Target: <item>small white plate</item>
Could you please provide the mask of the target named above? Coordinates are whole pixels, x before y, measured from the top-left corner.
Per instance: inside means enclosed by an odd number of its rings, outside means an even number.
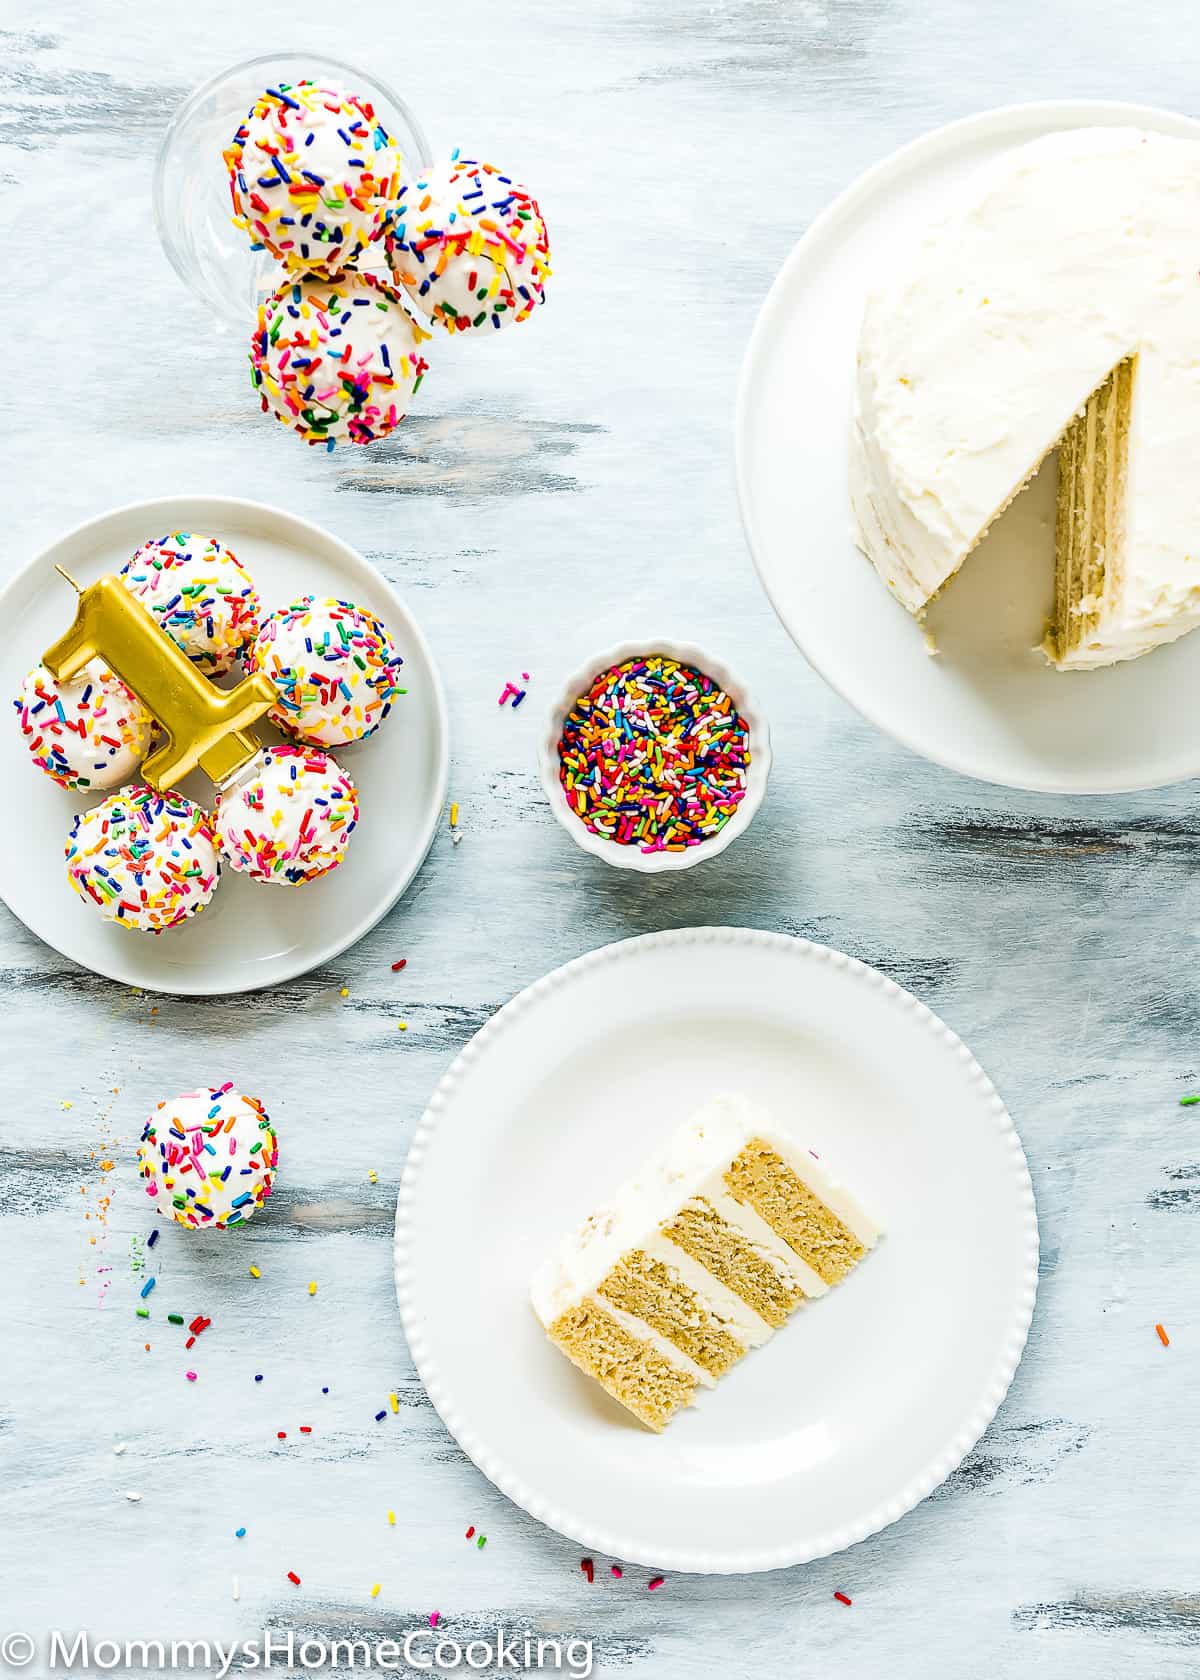
[[[438,1088],[418,1128],[402,1177],[396,1224],[396,1286],[404,1326],[420,1377],[448,1428],[487,1477],[537,1518],[595,1550],[667,1570],[730,1573],[780,1568],[839,1550],[902,1516],[943,1480],[982,1434],[1005,1395],[1025,1343],[1036,1291],[1038,1240],[1033,1193],[1022,1147],[1001,1099],[966,1047],[926,1007],[876,971],[824,947],[766,932],[713,927],[649,935],[600,949],[548,975],[500,1010],[465,1049]],[[832,1165],[886,1229],[879,1247],[841,1287],[803,1311],[658,1437],[645,1430],[549,1344],[528,1303],[528,1281],[539,1262],[682,1120],[722,1088],[758,1099]]]
[[[160,935],[138,933],[109,924],[70,890],[63,850],[74,815],[105,795],[67,793],[34,767],[12,714],[0,730],[0,777],[21,817],[0,829],[0,889],[6,905],[42,940],[83,966],[117,981],[177,994],[217,996],[277,984],[327,962],[356,942],[389,910],[414,876],[431,844],[445,796],[448,767],[447,718],[440,678],[420,628],[395,591],[366,560],[330,533],[288,513],[247,500],[186,495],[124,506],[76,528],[23,568],[0,593],[0,613],[7,628],[0,654],[0,696],[16,696],[22,678],[73,619],[75,594],[52,568],[59,563],[83,585],[119,568],[146,538],[182,528],[214,535],[227,543],[251,571],[267,611],[307,594],[336,596],[375,610],[387,625],[404,658],[403,681],[407,689],[375,736],[335,753],[359,788],[361,818],[343,865],[326,878],[295,888],[254,883],[227,867],[212,902],[192,921]],[[199,772],[181,783],[182,791],[211,810],[213,785]],[[264,740],[279,738],[265,721],[255,726]]]
[[[1056,673],[1037,652],[1052,596],[1055,467],[1048,464],[992,531],[927,617],[940,654],[930,658],[920,628],[889,594],[855,546],[848,491],[847,455],[858,332],[865,300],[875,279],[904,261],[904,249],[938,216],[972,173],[995,155],[1052,131],[1083,126],[1137,126],[1191,139],[1200,138],[1200,123],[1169,112],[1121,103],[1066,101],[994,110],[927,134],[868,171],[817,218],[785,263],[761,310],[743,364],[736,416],[737,479],[744,526],[757,569],[781,621],[817,671],[871,722],[913,750],[956,771],[1015,787],[1071,793],[1121,791],[1163,785],[1200,773],[1200,635],[1192,635],[1131,663],[1092,673]]]

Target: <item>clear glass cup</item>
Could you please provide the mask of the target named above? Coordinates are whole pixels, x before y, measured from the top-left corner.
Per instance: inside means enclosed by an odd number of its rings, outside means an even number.
[[[156,226],[166,255],[179,276],[231,332],[249,334],[259,301],[279,283],[281,267],[266,251],[253,251],[245,233],[233,225],[228,176],[222,154],[258,96],[266,87],[310,78],[368,98],[381,122],[400,149],[404,176],[410,179],[428,168],[432,160],[426,136],[411,108],[386,84],[359,68],[324,53],[285,50],[261,55],[221,72],[197,88],[177,110],[162,139],[155,165],[153,197]],[[355,266],[368,271],[383,271],[382,241]]]

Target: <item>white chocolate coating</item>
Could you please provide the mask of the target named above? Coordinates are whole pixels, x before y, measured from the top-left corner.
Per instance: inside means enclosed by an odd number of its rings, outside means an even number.
[[[78,679],[61,684],[41,664],[28,674],[14,703],[20,729],[35,765],[69,791],[110,788],[127,782],[147,754],[151,727],[151,716],[127,687],[97,659],[92,661]]]

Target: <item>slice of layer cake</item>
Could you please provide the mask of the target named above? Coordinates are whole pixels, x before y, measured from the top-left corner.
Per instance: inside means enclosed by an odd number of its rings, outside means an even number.
[[[902,604],[919,616],[1057,445],[1060,449],[1055,608],[1043,649],[1058,669],[1087,668],[1136,657],[1200,624],[1200,322],[1200,275],[1192,256],[1200,211],[1200,144],[1131,129],[1099,128],[1054,133],[1004,155],[979,174],[958,211],[923,239],[909,268],[868,301],[859,342],[856,412],[851,445],[851,495],[863,549]]]
[[[570,1360],[651,1429],[658,1431],[704,1387],[712,1387],[749,1349],[761,1345],[808,1299],[825,1294],[852,1270],[879,1238],[876,1224],[816,1158],[770,1124],[766,1114],[740,1098],[720,1097],[674,1132],[664,1147],[541,1268],[532,1284],[533,1306],[548,1335]]]

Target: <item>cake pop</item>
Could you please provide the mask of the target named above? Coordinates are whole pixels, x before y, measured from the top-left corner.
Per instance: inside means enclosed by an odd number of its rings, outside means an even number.
[[[178,925],[200,912],[213,896],[220,880],[220,865],[212,821],[202,809],[176,792],[163,793],[144,785],[132,785],[75,818],[65,852],[68,877],[74,890],[106,919],[124,928],[160,933]]]
[[[545,282],[550,273],[548,234],[537,203],[530,193],[489,164],[460,159],[457,150],[448,162],[430,171],[423,179],[403,185],[385,241],[385,254],[394,278],[417,307],[449,331],[468,332],[499,328],[526,320],[545,297]]]
[[[286,745],[266,748],[247,772],[219,792],[214,811],[214,822],[223,855],[232,866],[257,881],[295,885],[306,883],[333,870],[341,863],[360,813],[354,783],[326,752],[315,747]]]
[[[193,1228],[224,1228],[246,1223],[271,1195],[278,1156],[277,1137],[262,1101],[239,1092],[228,1082],[220,1087],[197,1089],[160,1102],[144,1126],[137,1152],[143,1185],[161,1215]]]
[[[397,681],[403,661],[383,623],[370,611],[332,598],[319,599],[308,596],[266,618],[247,658],[252,671],[264,673],[278,688],[279,704],[268,714],[282,732],[301,742],[334,747],[362,739],[373,733],[387,716],[395,697],[404,692]]]
[[[310,277],[285,282],[260,306],[250,352],[253,387],[259,392],[263,409],[311,443],[333,448],[338,438],[363,445],[390,433],[405,416],[408,401],[419,387],[428,366],[419,348],[430,335],[415,322],[397,292],[368,275],[347,272],[333,281]]]
[[[36,766],[69,791],[110,788],[127,781],[147,753],[152,719],[139,700],[100,660],[93,660],[78,679],[58,683],[40,663],[27,675],[14,702],[20,729]]]
[[[181,531],[145,542],[122,568],[121,577],[129,591],[147,607],[161,627],[207,676],[226,672],[258,631],[260,600],[249,571],[225,545],[214,538]]]
[[[356,95],[305,80],[264,90],[223,155],[229,174],[235,225],[246,231],[255,250],[264,248],[293,272],[335,274],[356,261],[368,245],[382,235],[400,186],[401,154],[375,116],[371,103]]]

